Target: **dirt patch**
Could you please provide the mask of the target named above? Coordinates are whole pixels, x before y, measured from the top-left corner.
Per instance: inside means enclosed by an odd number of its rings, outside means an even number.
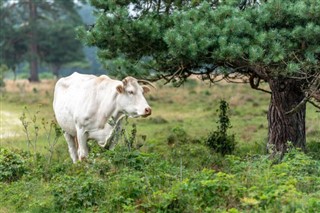
[[[22,125],[18,114],[7,111],[1,110],[0,113],[0,130],[1,128],[0,135],[0,140],[11,137],[17,137],[22,135],[22,130],[21,132],[22,126]]]

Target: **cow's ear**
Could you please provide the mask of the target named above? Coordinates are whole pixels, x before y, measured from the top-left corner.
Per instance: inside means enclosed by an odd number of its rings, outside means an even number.
[[[124,87],[122,85],[118,85],[116,88],[116,89],[119,93],[123,93],[124,91]]]
[[[129,83],[128,82],[127,78],[126,78],[122,80],[124,86],[125,86]]]
[[[150,90],[150,88],[146,86],[142,86],[143,90],[143,93],[148,93]]]

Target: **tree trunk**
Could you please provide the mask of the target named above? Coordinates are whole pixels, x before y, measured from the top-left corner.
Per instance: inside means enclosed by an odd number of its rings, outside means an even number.
[[[52,70],[53,74],[56,78],[57,79],[59,79],[59,71],[61,66],[56,64],[53,64],[52,66]]]
[[[39,81],[38,70],[38,54],[37,41],[35,29],[36,25],[36,21],[37,15],[36,6],[33,0],[29,0],[29,22],[30,28],[29,39],[29,49],[30,57],[29,61],[30,65],[30,76],[29,80],[32,82],[37,82]]]
[[[305,150],[306,139],[305,130],[305,125],[306,105],[305,103],[299,108],[291,114],[287,114],[285,113],[291,110],[301,102],[304,98],[304,94],[301,88],[301,84],[295,80],[281,79],[269,79],[269,85],[272,92],[268,115],[269,130],[268,137],[268,148],[272,150],[273,154],[280,153],[282,156],[287,150],[287,142],[290,141],[296,147],[303,148],[301,149]]]

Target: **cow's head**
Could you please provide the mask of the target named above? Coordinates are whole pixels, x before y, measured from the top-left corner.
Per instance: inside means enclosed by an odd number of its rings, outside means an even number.
[[[148,87],[143,85],[139,85],[138,80],[132,77],[126,77],[126,78],[122,80],[122,85],[117,86],[117,92],[119,93],[117,103],[121,111],[122,111],[131,117],[137,117],[141,116],[146,117],[150,115],[152,111],[150,106],[148,104],[144,96],[144,94],[150,91]]]

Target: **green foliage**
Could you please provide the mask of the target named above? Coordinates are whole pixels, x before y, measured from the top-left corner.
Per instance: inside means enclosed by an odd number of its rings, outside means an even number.
[[[50,72],[41,72],[39,75],[40,79],[54,79],[54,75]]]
[[[182,167],[158,155],[133,151],[129,152],[125,144],[118,144],[122,149],[116,149],[113,155],[103,150],[95,150],[95,156],[84,162],[76,164],[67,164],[53,161],[49,170],[44,167],[46,163],[39,156],[37,161],[23,165],[25,171],[28,171],[28,175],[8,184],[1,183],[0,197],[6,197],[3,205],[14,206],[13,210],[26,211],[24,210],[55,212],[59,211],[86,212],[90,211],[107,212],[182,212],[187,209],[191,212],[219,212],[234,211],[245,212],[249,211],[258,212],[316,212],[320,205],[320,163],[295,148],[290,149],[280,162],[276,163],[264,155],[254,155],[241,158],[233,155],[219,156],[209,165],[198,165],[198,169],[185,163]],[[28,155],[20,155],[19,160],[28,161],[36,158]],[[198,152],[195,156],[190,152],[189,157],[193,160],[204,152]],[[41,171],[52,177],[48,179],[40,175]],[[125,154],[128,159],[124,159],[124,150],[133,155]],[[22,195],[26,199],[21,199]]]
[[[301,67],[307,67],[303,71],[313,73],[313,69],[319,65],[318,57],[319,53],[319,1],[312,1],[307,3],[303,1],[270,1],[259,4],[255,1],[225,1],[221,2],[193,1],[179,1],[178,7],[176,1],[170,2],[148,2],[149,7],[144,7],[145,1],[141,0],[132,5],[135,14],[130,14],[128,10],[131,1],[109,2],[91,1],[91,4],[104,12],[98,12],[98,17],[95,25],[89,32],[79,28],[78,36],[87,44],[91,46],[97,46],[104,53],[99,56],[104,60],[111,60],[119,65],[117,72],[129,72],[128,67],[140,67],[142,72],[149,70],[155,71],[159,74],[170,74],[180,78],[185,78],[177,70],[183,67],[182,72],[188,76],[188,71],[206,72],[208,65],[212,64],[229,69],[229,73],[235,71],[229,67],[244,67],[262,65],[269,67],[266,74],[270,77],[274,75],[287,76],[298,75]],[[143,58],[153,56],[146,62]],[[133,68],[133,74],[138,70]],[[117,18],[110,14],[117,14]]]
[[[80,42],[75,39],[74,30],[75,26],[80,25],[82,21],[76,9],[76,4],[71,1],[57,1],[53,2],[48,0],[38,1],[31,0],[27,2],[19,0],[12,3],[1,3],[1,24],[2,30],[0,36],[0,64],[5,64],[15,72],[17,66],[22,63],[27,62],[31,63],[31,59],[38,63],[38,60],[46,63],[50,66],[54,66],[59,68],[66,63],[83,60],[84,56],[82,52],[82,47]],[[37,15],[35,15],[29,10],[32,8]],[[53,73],[57,75],[57,70]],[[38,48],[31,48],[31,46],[36,47]]]
[[[80,41],[76,40],[75,37],[74,26],[75,24],[71,22],[71,23],[65,21],[64,19],[59,22],[56,21],[50,25],[43,26],[43,32],[39,36],[39,53],[41,57],[41,60],[45,62],[51,66],[53,70],[53,74],[59,78],[59,70],[62,66],[67,64],[72,65],[71,62],[80,62],[84,60],[84,55]]]
[[[26,173],[27,169],[25,161],[21,155],[10,150],[4,148],[0,148],[0,181],[9,182],[16,181],[18,180]]]
[[[200,172],[189,179],[181,183],[180,190],[181,195],[187,195],[182,197],[182,201],[185,197],[185,202],[192,204],[191,208],[195,210],[200,209],[212,210],[219,208],[224,208],[228,206],[232,206],[239,202],[238,199],[243,196],[244,188],[240,184],[236,183],[236,176],[228,174],[221,172],[216,172],[213,170],[209,170],[205,169]]]
[[[314,158],[314,159],[319,160],[320,160],[320,141],[313,140],[315,141],[311,141],[307,143],[307,150],[308,154]]]
[[[167,140],[168,145],[181,144],[186,143],[189,138],[186,131],[181,127],[179,126],[175,126],[177,127],[172,128],[171,133],[168,137]]]
[[[219,130],[211,132],[206,142],[207,146],[208,146],[214,151],[218,153],[221,153],[222,155],[231,154],[234,152],[236,143],[234,135],[229,135],[228,136],[227,131],[231,126],[230,121],[228,116],[228,112],[229,106],[227,102],[223,100],[220,101],[219,115],[219,119],[217,123],[219,124],[218,129]]]
[[[88,208],[102,204],[102,199],[106,192],[103,184],[103,180],[95,178],[89,175],[70,176],[66,175],[58,176],[54,181],[55,184],[52,187],[53,200],[53,204],[56,210],[63,211],[75,209],[79,210],[84,208]]]

